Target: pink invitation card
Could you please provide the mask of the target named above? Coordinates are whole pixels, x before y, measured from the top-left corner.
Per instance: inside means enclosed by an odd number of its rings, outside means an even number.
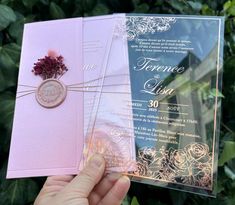
[[[79,162],[81,158],[83,126],[83,121],[79,116],[83,115],[83,94],[69,91],[69,86],[76,83],[83,82],[82,58],[82,18],[63,20],[35,23],[25,25],[17,92],[13,127],[7,177],[10,178],[34,176],[40,176],[60,174],[68,174],[77,173]],[[41,70],[40,66],[50,69],[50,63],[60,64],[66,67],[67,71],[48,84],[42,84],[44,75],[37,74]],[[61,103],[58,107],[53,104],[58,102]],[[65,98],[62,102],[59,98]],[[55,106],[52,108],[46,108],[51,106]],[[35,68],[34,72],[31,71]]]
[[[99,96],[102,80],[102,76],[106,66],[110,48],[114,26],[113,21],[113,16],[102,16],[83,19],[78,18],[26,24],[24,31],[21,60],[19,75],[13,128],[8,168],[7,178],[56,175],[67,174],[77,174],[82,163],[82,159],[85,134],[89,123],[91,113],[96,101]],[[94,88],[89,93],[89,88]]]

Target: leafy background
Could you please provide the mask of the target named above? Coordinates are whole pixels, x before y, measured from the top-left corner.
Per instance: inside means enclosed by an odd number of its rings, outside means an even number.
[[[122,12],[180,14],[205,15],[223,15],[226,19],[224,57],[223,92],[222,121],[220,132],[220,152],[218,174],[217,198],[215,199],[170,190],[136,183],[132,183],[129,193],[123,202],[123,205],[183,205],[189,204],[194,205],[198,204],[203,205],[235,205],[235,31],[235,0],[227,1],[219,0],[215,1],[211,0],[206,1],[200,0],[189,1],[181,0],[85,0],[0,0],[0,204],[9,205],[23,205],[32,204],[43,183],[46,178],[42,178],[7,180],[5,179],[10,140],[16,88],[23,28],[24,23],[44,20],[98,15]]]

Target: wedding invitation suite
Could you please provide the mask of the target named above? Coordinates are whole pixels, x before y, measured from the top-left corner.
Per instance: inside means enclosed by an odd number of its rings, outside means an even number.
[[[217,169],[218,137],[220,120],[223,47],[223,37],[224,21],[223,17],[165,15],[128,14],[116,14],[104,16],[81,18],[34,23],[25,25],[13,128],[7,178],[72,174],[77,174],[89,157],[95,153],[100,153],[106,158],[106,172],[121,172],[130,176],[132,180],[144,183],[211,196],[215,195]]]

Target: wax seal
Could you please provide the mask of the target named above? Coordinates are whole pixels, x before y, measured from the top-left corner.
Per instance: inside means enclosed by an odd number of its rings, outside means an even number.
[[[58,106],[65,100],[67,93],[67,89],[65,85],[60,81],[56,79],[46,79],[48,80],[44,80],[38,87],[36,91],[36,99],[38,103],[42,106],[46,108],[53,108]]]

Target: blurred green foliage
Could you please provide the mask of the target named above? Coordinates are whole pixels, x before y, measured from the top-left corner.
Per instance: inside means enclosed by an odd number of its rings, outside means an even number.
[[[224,52],[223,97],[222,116],[222,124],[220,132],[220,156],[218,173],[217,198],[215,199],[175,191],[136,183],[132,183],[131,189],[123,202],[123,205],[196,205],[235,205],[235,31],[235,0],[224,1],[220,0],[214,1],[194,0],[190,1],[182,0],[80,0],[0,0],[0,204],[8,205],[23,205],[32,204],[45,179],[41,178],[10,180],[5,180],[10,139],[15,97],[23,28],[24,23],[36,21],[84,16],[90,16],[124,12],[170,14],[212,15],[222,15],[226,17],[225,37]]]

